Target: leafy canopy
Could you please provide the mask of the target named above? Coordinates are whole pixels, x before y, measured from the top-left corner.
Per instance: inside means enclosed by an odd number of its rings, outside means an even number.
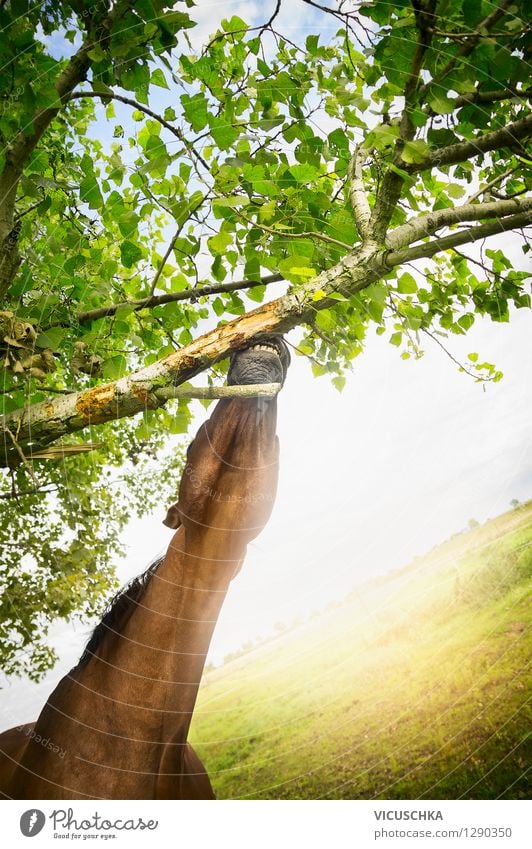
[[[44,636],[52,619],[92,613],[113,582],[112,562],[119,549],[118,534],[132,514],[146,512],[177,478],[180,452],[150,472],[149,456],[162,451],[166,434],[186,432],[190,419],[187,402],[128,420],[130,406],[116,413],[126,419],[92,431],[106,446],[68,458],[32,460],[32,442],[12,416],[40,402],[109,382],[159,361],[210,328],[222,326],[268,300],[274,280],[302,306],[286,326],[302,325],[298,352],[311,358],[314,374],[329,374],[341,390],[345,368],[361,353],[369,327],[381,334],[406,357],[421,356],[424,333],[441,339],[468,331],[479,314],[508,322],[511,307],[530,307],[525,271],[512,267],[503,238],[483,239],[530,224],[532,205],[525,192],[532,164],[525,145],[532,132],[529,110],[529,3],[475,0],[353,3],[278,2],[253,26],[236,16],[222,20],[212,36],[198,40],[194,27],[206,17],[200,2],[78,0],[61,4],[18,1],[0,4],[0,260],[2,395],[7,468],[2,492],[3,598],[1,613],[4,669],[38,675],[54,661]],[[472,352],[464,368],[481,379],[499,379],[499,372]],[[212,356],[209,381],[223,376],[225,366]],[[53,423],[44,416],[45,445],[56,438]],[[292,27],[296,5],[305,23],[297,34]]]

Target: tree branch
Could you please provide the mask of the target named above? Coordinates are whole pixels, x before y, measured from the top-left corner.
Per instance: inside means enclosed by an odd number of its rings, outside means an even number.
[[[198,159],[207,171],[209,171],[209,165],[201,155],[185,137],[182,131],[178,128],[174,126],[160,115],[148,107],[132,98],[118,94],[110,90],[107,92],[85,91],[76,91],[71,93],[68,99],[95,98],[106,100],[111,99],[132,107],[137,110],[142,112],[157,121],[177,138],[181,141],[191,155]]]
[[[482,187],[476,192],[468,198],[468,203],[471,203],[478,198],[485,194],[494,186],[509,176],[517,170],[518,166],[514,166],[507,169],[502,173],[496,176]]]
[[[436,0],[429,0],[425,9],[421,4],[413,3],[418,33],[416,47],[405,86],[404,93],[405,104],[400,122],[400,133],[395,145],[392,165],[402,167],[401,153],[406,142],[414,138],[415,130],[410,113],[417,99],[417,94],[424,57],[431,44],[435,17]],[[371,226],[374,238],[378,241],[384,240],[387,228],[401,194],[404,181],[403,177],[392,168],[388,168],[385,174],[373,208],[371,219]]]
[[[532,116],[529,115],[500,129],[476,138],[471,141],[458,143],[435,151],[430,157],[419,163],[407,164],[403,162],[400,166],[410,173],[415,173],[431,168],[457,164],[481,154],[507,146],[511,147],[532,135]]]
[[[266,276],[259,281],[248,280],[217,284],[210,284],[200,287],[178,291],[131,301],[126,301],[98,308],[80,313],[76,316],[76,320],[82,325],[102,318],[114,316],[121,308],[133,306],[135,312],[183,300],[195,300],[200,297],[252,288],[285,280],[281,274],[276,273]],[[70,326],[71,321],[59,321],[47,325],[43,330],[56,326]]]
[[[6,426],[5,433],[9,436],[18,457],[27,470],[29,475],[36,487],[40,487],[41,485],[34,472],[27,458],[17,440],[10,429]]]
[[[371,220],[371,212],[363,182],[362,171],[362,166],[368,151],[358,146],[357,146],[349,164],[348,171],[348,178],[350,179],[349,196],[354,215],[357,228],[363,242],[371,241],[372,237],[372,233],[370,224]]]
[[[202,387],[172,386],[159,389],[153,393],[162,404],[175,399],[199,399],[208,400],[239,397],[244,398],[258,398],[262,397],[273,398],[278,394],[283,386],[278,383],[235,385]]]
[[[459,207],[445,208],[418,217],[398,227],[387,236],[386,243],[391,250],[397,250],[430,235],[440,228],[467,221],[479,221],[492,218],[502,218],[511,215],[532,210],[532,197],[521,200],[513,199],[487,203],[469,204]]]
[[[507,8],[512,4],[513,0],[501,0],[500,5],[496,8],[478,24],[476,30],[468,36],[467,40],[442,70],[431,80],[421,87],[420,92],[421,97],[424,97],[428,90],[433,86],[441,82],[455,67],[459,59],[467,57],[473,51],[481,37],[489,32],[491,28],[504,14]]]
[[[337,293],[347,298],[386,276],[394,266],[498,233],[532,224],[532,211],[527,211],[410,248],[392,252],[373,244],[362,245],[349,253],[333,266],[309,281],[290,290],[287,294],[208,332],[191,343],[158,361],[112,383],[103,384],[66,396],[58,396],[13,412],[4,417],[0,427],[17,432],[16,440],[22,451],[30,442],[36,451],[66,434],[80,431],[88,426],[100,424],[159,407],[161,402],[155,393],[166,386],[181,384],[251,341],[258,341],[272,333],[284,333],[296,326],[312,323],[317,310],[333,307],[337,304]],[[18,452],[5,441],[0,456],[0,464],[11,466],[21,461]]]
[[[187,210],[187,215],[179,224],[175,233],[171,240],[159,267],[156,272],[153,279],[150,291],[150,295],[153,296],[159,280],[170,256],[174,249],[177,241],[185,225],[192,215],[201,207],[207,196],[202,196],[200,201],[191,209]]]
[[[390,268],[419,258],[429,258],[442,251],[461,245],[477,241],[499,233],[520,229],[532,224],[532,211],[527,211],[500,219],[492,223],[459,231],[433,241],[409,248],[389,252],[386,258],[386,263]]]
[[[290,292],[199,337],[191,343],[137,372],[127,375],[113,383],[102,384],[67,396],[57,396],[15,411],[0,419],[0,426],[17,432],[17,442],[23,449],[31,442],[34,450],[38,450],[68,433],[78,432],[86,427],[134,415],[147,409],[157,409],[161,403],[153,392],[166,386],[181,384],[252,340],[258,340],[272,333],[283,333],[295,326],[309,322],[315,314],[316,309],[334,306],[337,302],[335,297],[327,297],[339,293],[347,295],[367,286],[388,272],[384,259],[386,252],[381,248],[363,246],[344,257],[336,265]],[[0,465],[11,465],[19,462],[19,456],[9,444],[0,442]]]
[[[14,239],[15,244],[10,244],[14,221],[15,202],[18,184],[28,159],[52,121],[67,101],[72,90],[85,79],[91,64],[89,52],[106,37],[113,23],[125,13],[131,4],[127,2],[117,2],[102,23],[101,30],[102,35],[94,40],[89,36],[70,60],[58,78],[55,87],[57,94],[56,104],[37,111],[28,126],[18,133],[12,143],[5,152],[5,165],[0,177],[0,297],[7,291],[18,266],[18,252],[16,248],[17,233]]]
[[[352,249],[352,245],[350,245],[327,235],[315,231],[295,232],[288,232],[270,227],[253,220],[236,208],[232,211],[249,224],[262,230],[267,233],[280,237],[299,239],[303,239],[314,238],[319,240],[342,248],[348,251]]]
[[[470,104],[485,103],[490,103],[517,97],[529,100],[532,96],[532,90],[519,90],[509,86],[505,88],[489,91],[478,91],[465,94],[454,99],[454,109]]]

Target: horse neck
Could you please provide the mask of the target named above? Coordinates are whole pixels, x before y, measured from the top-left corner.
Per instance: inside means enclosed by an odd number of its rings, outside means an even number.
[[[276,414],[275,402],[266,405],[237,399],[218,404],[213,416],[200,430],[190,448],[180,488],[178,506],[181,522],[160,565],[153,574],[120,633],[109,635],[85,670],[79,670],[75,678],[82,686],[113,700],[111,724],[116,724],[116,714],[126,711],[129,729],[135,721],[140,724],[139,733],[159,733],[159,739],[186,739],[212,634],[230,582],[245,556],[247,543],[257,535],[270,513],[276,488],[278,451],[275,434]]]

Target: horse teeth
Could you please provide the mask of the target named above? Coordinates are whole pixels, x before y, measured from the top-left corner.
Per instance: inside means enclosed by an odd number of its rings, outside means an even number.
[[[255,350],[263,350],[271,352],[278,354],[278,353],[277,349],[273,346],[272,346],[265,344],[259,344],[261,343],[254,345],[251,347]]]

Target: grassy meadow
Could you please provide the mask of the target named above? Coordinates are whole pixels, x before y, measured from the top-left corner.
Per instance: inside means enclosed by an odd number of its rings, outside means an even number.
[[[527,792],[526,734],[530,726],[530,679],[528,675],[531,609],[528,602],[532,580],[532,501],[466,533],[455,536],[404,568],[358,587],[341,604],[210,672],[203,680],[190,738],[205,764],[218,797],[270,799],[381,798],[523,798]]]

